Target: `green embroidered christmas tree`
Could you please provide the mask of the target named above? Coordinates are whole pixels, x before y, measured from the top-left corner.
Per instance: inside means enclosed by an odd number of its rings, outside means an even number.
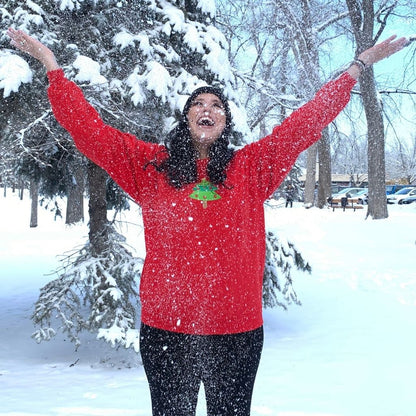
[[[218,188],[204,178],[202,181],[193,188],[194,192],[189,195],[190,198],[201,201],[203,206],[203,208],[207,208],[207,201],[211,201],[220,199],[222,197],[215,192]]]

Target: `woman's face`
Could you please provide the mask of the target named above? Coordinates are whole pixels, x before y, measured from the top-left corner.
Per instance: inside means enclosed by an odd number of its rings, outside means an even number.
[[[208,156],[208,151],[211,144],[220,137],[226,125],[226,115],[223,103],[216,95],[208,93],[202,93],[196,97],[192,103],[187,116],[190,133],[195,147],[199,153],[199,158],[204,158]]]

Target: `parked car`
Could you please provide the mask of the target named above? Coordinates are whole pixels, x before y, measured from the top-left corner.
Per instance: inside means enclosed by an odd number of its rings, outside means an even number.
[[[331,185],[331,195],[339,192],[343,190],[348,188],[348,186],[338,185]]]
[[[416,203],[416,195],[414,195],[412,196],[406,197],[401,200],[401,204],[407,204]]]
[[[349,187],[350,188],[346,188],[332,195],[332,198],[337,199],[344,197],[350,198],[354,198],[356,194],[361,193],[362,193],[363,190],[367,190],[367,188]]]
[[[355,199],[357,199],[357,203],[361,204],[363,205],[368,203],[368,188],[362,188],[361,191],[357,192],[353,197]]]
[[[363,204],[367,202],[367,198],[368,190],[367,188],[359,188],[349,187],[342,190],[336,193],[332,194],[332,196],[328,198],[328,202],[331,206],[336,205],[342,203],[343,198],[347,198],[346,203]]]
[[[406,187],[408,188],[403,188],[392,195],[388,195],[387,198],[387,203],[390,204],[402,204],[402,200],[405,198],[409,197],[414,196],[416,195],[416,187]]]
[[[394,184],[390,185],[386,185],[386,195],[390,195],[395,193],[404,188],[406,188],[410,187],[409,185],[397,184]]]

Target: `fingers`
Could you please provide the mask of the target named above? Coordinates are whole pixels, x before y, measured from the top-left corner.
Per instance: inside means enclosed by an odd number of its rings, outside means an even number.
[[[398,50],[405,46],[408,40],[404,37],[399,37],[401,38],[396,39],[397,37],[398,36],[394,35],[384,40],[386,41],[381,42],[380,45],[386,45],[391,49],[395,50],[396,49]]]
[[[395,34],[386,39],[382,42],[381,43],[381,44],[385,43],[389,43],[397,37],[397,35]]]
[[[398,38],[397,42],[400,48],[400,49],[406,46],[411,42],[408,38],[404,37],[403,37],[399,39]]]
[[[391,55],[399,51],[404,48],[407,44],[408,43],[408,39],[404,37],[402,37],[390,43],[389,42],[386,53],[386,57]]]
[[[390,56],[404,48],[407,44],[409,40],[404,37],[397,38],[397,35],[393,35],[388,38],[365,51],[360,54],[359,58],[363,60],[366,65],[371,65]]]
[[[11,44],[18,49],[27,52],[28,44],[31,38],[24,32],[20,30],[16,30],[12,28],[8,28],[7,34],[10,38],[11,40]]]

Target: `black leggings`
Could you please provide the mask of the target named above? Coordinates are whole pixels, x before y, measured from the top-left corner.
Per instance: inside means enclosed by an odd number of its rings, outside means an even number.
[[[190,335],[161,330],[142,324],[140,335],[140,350],[151,394],[153,416],[195,416],[200,383],[204,384],[208,416],[249,416],[250,412],[252,392],[263,345],[263,327],[248,332],[226,335]]]

